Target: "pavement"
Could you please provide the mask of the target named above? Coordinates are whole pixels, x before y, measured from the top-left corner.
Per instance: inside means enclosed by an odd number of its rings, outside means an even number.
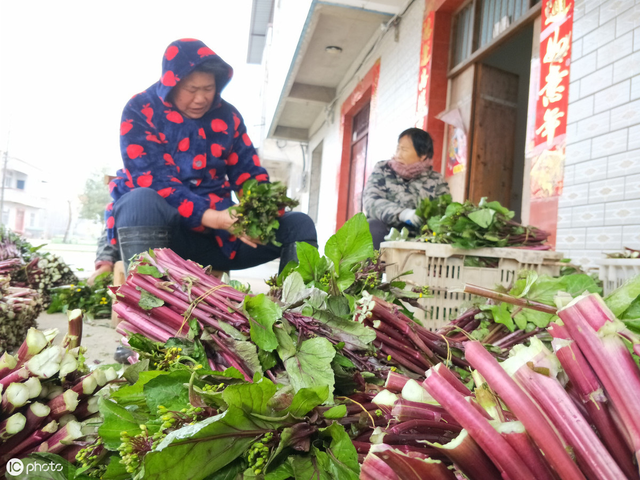
[[[119,344],[121,337],[111,325],[111,318],[88,321],[84,321],[82,345],[87,347],[86,359],[88,363],[96,363],[109,364],[114,363],[113,356],[116,348]],[[269,292],[269,288],[264,281],[278,272],[278,260],[259,266],[244,270],[231,272],[231,278],[250,285],[252,292],[256,294]],[[43,329],[58,328],[59,333],[54,342],[56,343],[62,340],[67,331],[67,315],[62,313],[50,314],[44,312],[37,318],[38,328]]]

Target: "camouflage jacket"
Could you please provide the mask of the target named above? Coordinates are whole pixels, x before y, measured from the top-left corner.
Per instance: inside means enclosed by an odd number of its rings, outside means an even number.
[[[368,219],[378,219],[390,227],[399,227],[404,226],[397,216],[405,209],[414,209],[418,207],[421,200],[426,197],[432,198],[449,193],[449,187],[442,175],[432,170],[428,170],[418,177],[412,180],[406,180],[399,176],[389,165],[389,161],[381,161],[376,164],[372,173],[367,182],[364,192],[364,209]]]

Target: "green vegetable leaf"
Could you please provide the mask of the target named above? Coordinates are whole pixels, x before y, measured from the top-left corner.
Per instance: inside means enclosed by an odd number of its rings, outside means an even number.
[[[265,475],[265,480],[286,480],[294,476],[294,472],[290,462],[284,462],[274,470],[270,472]]]
[[[111,400],[105,399],[101,397],[99,401],[99,410],[105,420],[99,428],[98,433],[103,440],[106,447],[111,450],[116,450],[121,443],[120,437],[122,432],[126,430],[131,437],[141,432],[139,425],[145,422],[139,418],[135,417],[133,413]]]
[[[361,261],[373,257],[373,243],[367,220],[363,213],[358,213],[344,224],[327,242],[325,248],[325,255],[333,262],[336,272],[340,275],[343,269],[348,270],[352,266]]]
[[[239,458],[212,474],[206,477],[204,480],[238,480],[240,474],[246,469],[247,465],[246,460]]]
[[[161,375],[151,379],[143,386],[143,390],[149,411],[155,413],[160,405],[164,406],[169,410],[179,411],[187,406],[189,402],[189,396],[187,386],[190,380],[191,373],[185,370],[172,371],[167,375]]]
[[[273,331],[273,324],[282,316],[282,312],[278,306],[263,294],[252,297],[246,296],[244,302],[244,307],[250,319],[250,333],[252,341],[259,347],[266,351],[270,352],[277,348],[278,342]]]
[[[468,218],[470,219],[478,225],[483,228],[488,228],[493,221],[495,214],[495,210],[487,209],[479,209],[468,214]]]
[[[276,385],[268,379],[263,377],[258,381],[254,383],[247,383],[228,386],[223,392],[222,396],[224,400],[229,406],[233,406],[242,410],[247,414],[254,413],[262,415],[268,415],[271,413],[268,408],[268,401],[272,398],[276,391]]]
[[[332,337],[340,342],[344,342],[347,349],[356,351],[361,350],[366,350],[375,339],[376,335],[375,331],[361,323],[334,316],[329,311],[318,310],[313,313],[315,319],[330,328]]]
[[[314,408],[320,405],[326,401],[329,395],[329,387],[325,385],[321,386],[308,388],[302,388],[296,393],[288,410],[291,415],[299,418],[304,416]]]
[[[146,455],[144,459],[145,479],[152,480],[178,479],[183,480],[196,480],[203,479],[227,466],[245,453],[252,443],[268,431],[238,408],[233,406],[221,414],[206,419],[193,425],[189,425],[170,433],[158,446],[156,450]]]
[[[244,365],[246,365],[252,375],[258,373],[263,374],[262,364],[258,355],[256,344],[246,340],[237,340],[233,338],[222,338],[220,341],[240,358],[243,360]],[[235,369],[234,369],[239,375],[243,375]],[[239,377],[244,379],[244,376]]]
[[[168,372],[157,370],[151,370],[147,371],[141,371],[135,384],[122,387],[110,394],[110,398],[117,401],[119,405],[125,406],[130,405],[146,406],[146,399],[143,390],[145,384],[160,375],[167,375]]]
[[[618,318],[631,307],[634,302],[640,297],[640,276],[636,276],[609,294],[604,300],[607,305],[614,315]],[[632,314],[633,310],[628,313]]]
[[[303,456],[294,456],[290,458],[294,478],[297,480],[334,480],[319,464],[318,460],[316,457],[309,455]],[[335,477],[336,480],[339,477]]]
[[[490,308],[495,322],[505,325],[511,333],[515,330],[515,326],[507,303],[502,303],[498,306],[492,305]]]
[[[335,351],[332,345],[326,338],[321,337],[317,337],[302,342],[296,350],[291,351],[291,347],[283,348],[279,348],[278,352],[283,362],[290,379],[291,384],[296,392],[305,387],[310,387],[329,386],[328,402],[332,400],[332,394],[335,381],[331,363],[335,355]]]
[[[149,359],[141,359],[140,361],[127,367],[124,371],[123,376],[126,380],[132,384],[134,384],[138,381],[139,375],[142,371],[147,371],[149,366]]]
[[[356,450],[344,427],[336,422],[333,422],[329,427],[320,430],[322,436],[331,441],[326,451],[330,462],[328,466],[328,471],[332,474],[333,478],[342,479],[358,480],[360,469],[358,461],[358,455]]]
[[[338,288],[341,292],[345,291],[348,288],[355,282],[355,274],[349,270],[344,267],[340,272],[340,273],[336,281]]]
[[[298,260],[298,267],[294,270],[302,276],[304,283],[308,283],[316,279],[318,266],[320,262],[320,256],[317,248],[305,242],[297,242],[296,245]]]
[[[128,342],[131,348],[142,352],[154,354],[157,350],[157,344],[140,334],[135,333],[129,336]]]
[[[137,273],[145,275],[150,275],[155,278],[162,278],[163,274],[158,270],[158,268],[152,265],[138,265],[136,269]]]
[[[553,306],[555,305],[555,297],[559,291],[566,292],[575,297],[587,291],[592,292],[599,292],[600,289],[589,275],[583,274],[578,274],[555,278],[545,275],[541,275],[531,286],[525,298]]]
[[[277,358],[274,352],[267,352],[259,348],[258,353],[258,357],[263,371],[269,370],[274,367],[277,363]]]
[[[284,280],[283,284],[283,288],[282,301],[287,304],[294,303],[300,299],[300,295],[305,289],[305,283],[302,276],[299,272],[294,271]]]
[[[338,405],[331,408],[325,412],[324,411],[323,417],[326,419],[339,419],[345,417],[347,413],[346,405]]]
[[[338,317],[350,317],[351,312],[348,300],[343,296],[329,296],[326,300],[327,310],[332,314]]]
[[[485,203],[484,202],[484,206],[504,215],[510,218],[511,218],[510,215],[514,214],[507,208],[503,206],[497,201],[493,201]]]
[[[530,323],[540,328],[546,328],[551,321],[557,317],[554,315],[525,308],[515,315],[514,319],[519,329],[525,330]]]
[[[138,304],[142,309],[146,310],[150,310],[154,308],[159,307],[164,305],[164,301],[143,289],[140,289],[141,297]]]
[[[120,462],[120,455],[115,455],[111,457],[106,471],[101,477],[102,480],[128,480],[131,478],[131,474],[126,471],[126,466]]]

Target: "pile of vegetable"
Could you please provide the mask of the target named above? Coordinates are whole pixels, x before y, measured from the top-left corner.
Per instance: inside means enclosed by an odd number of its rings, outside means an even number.
[[[469,199],[463,203],[453,202],[450,194],[445,194],[434,199],[424,198],[415,212],[424,222],[421,239],[427,242],[450,244],[456,248],[467,249],[502,247],[517,247],[540,250],[546,250],[551,247],[545,242],[550,234],[533,226],[524,226],[512,220],[515,214],[496,201],[489,202],[485,197],[475,206]],[[403,241],[409,239],[410,233],[405,227],[400,232],[393,228],[385,240],[390,241]]]
[[[86,280],[80,280],[77,284],[73,284],[52,288],[51,303],[46,312],[50,314],[60,312],[65,313],[70,310],[79,309],[83,310],[87,319],[102,318],[107,318],[111,316],[111,310],[112,302],[108,287],[113,283],[113,273],[106,272],[96,277],[93,285],[89,285]]]
[[[51,344],[58,333],[57,329],[42,331],[30,328],[23,343],[14,356],[6,352],[0,358],[0,391],[2,395],[2,407],[0,414],[0,476],[4,475],[7,462],[13,458],[23,458],[32,453],[48,456],[54,454],[73,460],[86,442],[92,442],[96,439],[95,430],[91,428],[91,422],[98,412],[98,391],[107,384],[117,379],[117,372],[112,368],[96,369],[90,373],[84,362],[84,349],[80,345],[82,334],[82,311],[69,311],[68,331],[59,346]],[[7,472],[8,479],[13,477]]]
[[[640,258],[640,250],[632,249],[625,246],[623,252],[611,252],[605,254],[607,258],[616,259],[636,259]]]
[[[79,282],[77,278],[68,265],[59,257],[51,253],[41,251],[42,245],[35,247],[18,235],[4,227],[0,226],[0,260],[2,260],[0,267],[1,274],[8,274],[11,278],[11,286],[34,289],[41,295],[44,308],[47,308],[51,300],[51,290],[56,287]]]
[[[466,285],[465,292],[480,298],[490,299],[484,304],[476,302],[455,319],[442,328],[437,333],[452,341],[462,342],[473,340],[505,350],[535,335],[542,339],[550,338],[545,330],[556,314],[555,299],[557,292],[563,292],[573,298],[585,292],[602,293],[602,289],[591,275],[583,274],[575,274],[553,277],[546,275],[539,275],[534,271],[522,271],[510,290],[496,291],[471,285]]]
[[[40,247],[34,247],[22,238],[4,227],[0,226],[0,353],[13,350],[21,345],[29,328],[36,326],[36,318],[49,303],[52,288],[77,280],[69,267],[55,255],[39,252]]]
[[[286,196],[287,186],[279,182],[268,183],[268,182],[259,183],[253,178],[243,183],[239,204],[230,209],[238,219],[231,231],[235,236],[245,235],[253,239],[259,240],[263,244],[272,243],[277,246],[281,245],[276,240],[276,232],[279,226],[278,218],[284,214],[286,208],[295,208],[299,202]]]
[[[451,202],[451,195],[447,194],[433,200],[423,199],[419,211],[424,217],[426,224],[423,228],[423,237],[427,242],[452,244],[455,248],[472,249],[486,247],[523,247],[542,250],[550,248],[546,243],[548,233],[532,226],[524,226],[512,220],[515,212],[509,210],[496,201],[489,202],[486,198],[482,199],[477,206],[468,200],[463,203]]]
[[[0,276],[0,353],[17,348],[21,344],[30,328],[36,326],[36,319],[43,310],[41,297],[35,290],[10,286],[8,276]]]
[[[486,305],[472,306],[457,319],[437,333],[419,324],[404,307],[428,292],[397,279],[382,280],[383,266],[374,254],[366,219],[357,215],[328,241],[323,255],[309,245],[299,243],[299,264],[289,264],[281,274],[271,279],[271,297],[247,293],[220,282],[205,269],[163,248],[144,254],[133,264],[128,280],[118,291],[114,308],[124,320],[118,327],[135,353],[121,377],[103,390],[97,406],[100,415],[81,425],[83,436],[68,442],[62,456],[31,453],[24,462],[60,464],[69,479],[212,479],[216,478],[339,479],[516,478],[639,478],[632,454],[639,451],[636,444],[640,371],[635,363],[640,346],[640,277],[606,299],[606,307],[599,299],[597,285],[587,275],[572,275],[556,279],[524,272],[508,293],[476,288],[472,293],[488,297]],[[581,376],[575,376],[574,362],[580,362]]]
[[[519,345],[512,349],[508,359],[500,364],[481,342],[471,341],[465,344],[466,359],[472,365],[473,389],[469,389],[444,364],[429,370],[425,381],[420,385],[407,381],[398,397],[399,381],[371,401],[399,413],[409,403],[421,423],[436,415],[441,430],[457,424],[462,428],[457,436],[446,441],[428,440],[422,443],[432,448],[432,452],[408,452],[395,446],[398,440],[387,427],[375,431],[376,443],[362,465],[361,479],[377,479],[455,478],[442,467],[451,463],[469,478],[507,478],[538,479],[573,478],[638,479],[640,404],[640,371],[635,354],[640,353],[640,337],[615,316],[623,316],[636,302],[640,287],[640,279],[636,279],[633,284],[615,292],[604,301],[598,294],[584,294],[575,299],[562,295],[557,300],[562,306],[547,330],[553,338],[549,346],[534,337],[529,346]],[[403,418],[396,415],[394,420],[401,425]],[[415,425],[416,432],[425,425]]]

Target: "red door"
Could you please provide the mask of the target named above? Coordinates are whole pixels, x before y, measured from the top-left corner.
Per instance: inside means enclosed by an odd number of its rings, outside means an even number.
[[[366,179],[368,132],[370,109],[370,105],[368,102],[353,118],[350,165],[348,198],[347,211],[347,219],[362,211],[362,196]]]
[[[15,231],[19,233],[23,233],[24,231],[24,227],[25,211],[19,208],[16,212],[15,227]]]

